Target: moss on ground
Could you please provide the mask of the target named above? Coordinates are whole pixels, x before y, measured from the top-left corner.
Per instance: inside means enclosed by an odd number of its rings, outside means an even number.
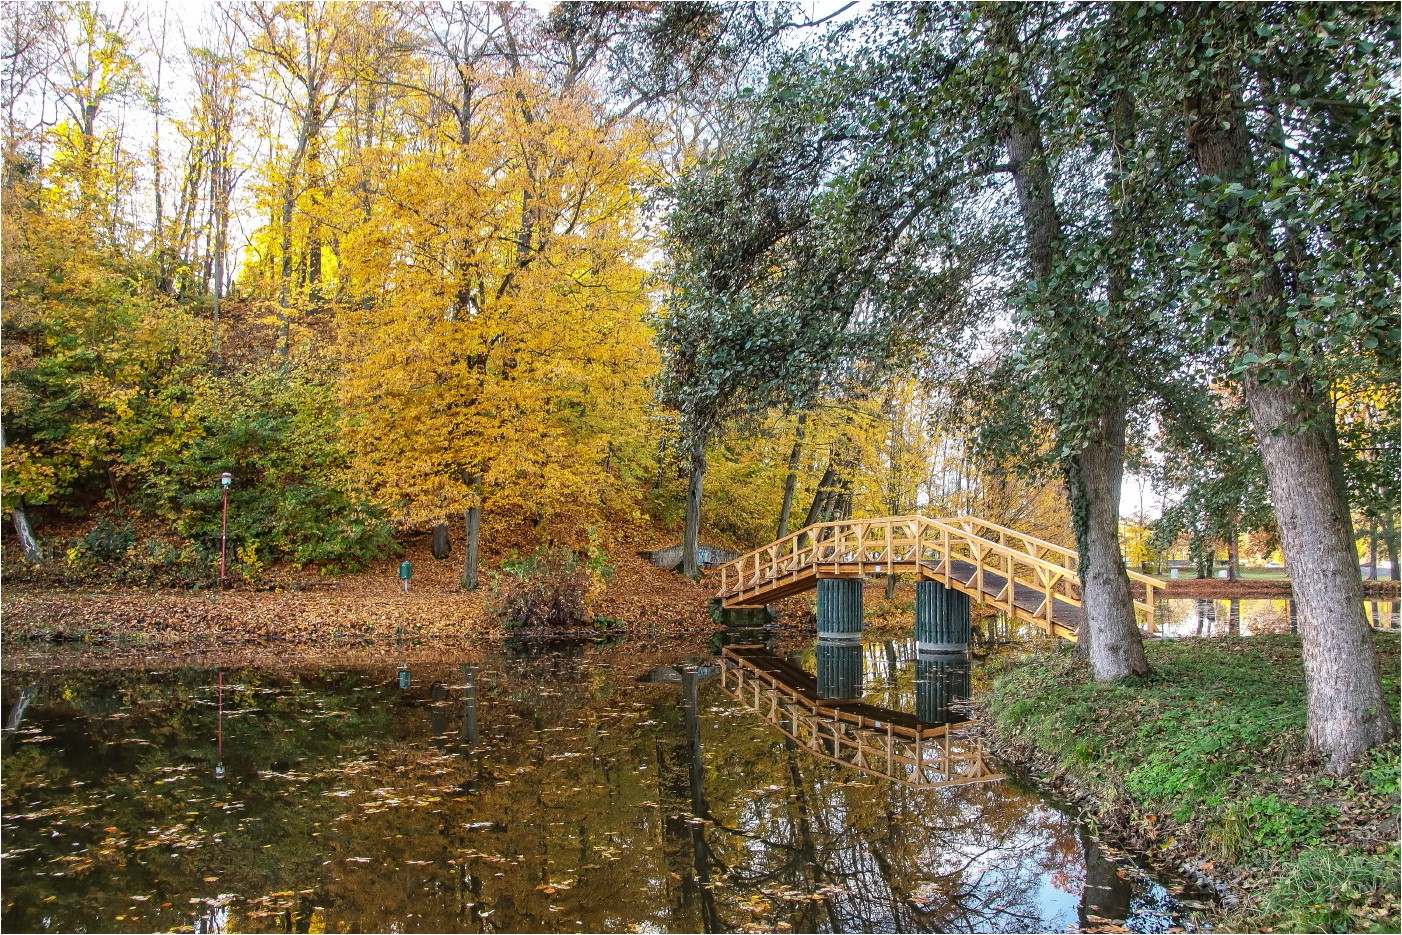
[[[1090,683],[1084,663],[1066,649],[1023,658],[995,679],[985,702],[999,741],[1055,763],[1069,783],[1092,795],[1104,815],[1116,815],[1138,841],[1177,859],[1188,857],[1241,891],[1242,901],[1223,922],[1232,930],[1319,931],[1399,931],[1398,743],[1373,751],[1353,774],[1345,778],[1329,776],[1305,748],[1305,687],[1298,637],[1283,635],[1229,639],[1156,641],[1147,646],[1154,674],[1114,685]],[[1377,634],[1375,638],[1394,719],[1398,718],[1399,644],[1395,634]]]

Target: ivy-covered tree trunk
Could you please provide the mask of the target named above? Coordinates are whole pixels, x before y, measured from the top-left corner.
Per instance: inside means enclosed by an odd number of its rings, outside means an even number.
[[[689,577],[696,577],[701,569],[698,558],[703,486],[707,464],[705,451],[706,437],[698,432],[692,444],[683,542],[682,563],[683,574]]]
[[[788,459],[780,517],[777,528],[776,539],[783,538],[788,534],[794,495],[797,481],[797,473],[801,455],[807,412],[800,414],[797,422],[794,441]]]
[[[1251,365],[1241,381],[1257,443],[1261,451],[1299,621],[1307,686],[1307,732],[1310,745],[1327,759],[1331,771],[1344,773],[1361,754],[1394,735],[1365,615],[1352,523],[1332,454],[1338,450],[1331,404],[1307,369]],[[1213,201],[1207,211],[1208,223],[1226,230],[1234,243],[1249,237],[1250,251],[1234,263],[1251,262],[1253,272],[1224,314],[1235,316],[1231,332],[1244,362],[1281,351],[1293,333],[1294,324],[1285,313],[1288,300],[1286,278],[1277,261],[1268,222],[1247,199],[1227,193]],[[1244,120],[1245,109],[1234,87],[1243,77],[1220,65],[1215,70],[1203,67],[1187,133],[1188,147],[1203,178],[1252,190],[1256,184],[1251,138]],[[1207,33],[1199,40],[1209,46],[1214,39]]]
[[[804,526],[810,526],[819,521],[833,492],[833,486],[836,480],[836,470],[831,461],[826,468],[815,490],[813,500],[805,517]]]
[[[1122,394],[1103,402],[1089,441],[1075,459],[1073,509],[1079,516],[1081,547],[1080,573],[1084,621],[1077,638],[1097,680],[1110,681],[1149,672],[1137,624],[1118,537],[1120,487],[1123,471],[1125,416]],[[1006,113],[1003,136],[1025,234],[1029,269],[1044,291],[1052,287],[1057,265],[1065,248],[1049,163],[1035,101],[1014,69],[1011,86],[1005,90]],[[1014,62],[1021,60],[1022,52],[1016,31],[1016,6],[1003,6],[996,17],[989,38]],[[1068,318],[1064,308],[1058,316],[1045,315],[1044,328],[1059,328]],[[1043,294],[1036,301],[1057,303],[1057,296]]]

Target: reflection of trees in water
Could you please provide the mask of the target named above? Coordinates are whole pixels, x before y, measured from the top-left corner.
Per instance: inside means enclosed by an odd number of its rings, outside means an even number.
[[[763,723],[725,703],[712,682],[689,687],[634,683],[644,661],[635,650],[594,658],[526,658],[466,665],[415,666],[410,690],[395,689],[392,666],[378,672],[247,670],[228,674],[225,784],[206,779],[214,716],[211,672],[123,673],[54,676],[23,718],[55,741],[6,744],[7,847],[23,851],[7,861],[5,929],[33,930],[42,912],[58,930],[104,927],[120,912],[141,929],[194,924],[245,930],[337,930],[533,931],[621,929],[722,930],[783,920],[797,930],[1016,930],[1041,927],[1036,887],[1044,872],[1080,860],[1071,823],[1001,784],[925,793],[896,787],[812,758]],[[92,861],[64,878],[41,877],[60,856]],[[9,803],[35,801],[57,810],[36,818],[14,815]],[[7,680],[4,704],[13,712],[22,686]],[[227,906],[188,903],[237,892]],[[806,898],[832,886],[826,901]]]

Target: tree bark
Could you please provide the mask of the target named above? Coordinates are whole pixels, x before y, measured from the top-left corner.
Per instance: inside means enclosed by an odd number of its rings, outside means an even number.
[[[699,432],[692,444],[682,555],[682,570],[684,575],[695,578],[699,573],[700,567],[698,558],[703,486],[706,469],[705,436]]]
[[[1300,424],[1318,409],[1297,387],[1269,386],[1247,379],[1247,396],[1257,437],[1263,456],[1287,571],[1300,620],[1308,701],[1308,734],[1311,745],[1328,759],[1331,771],[1344,772],[1363,752],[1393,736],[1394,728],[1388,713],[1369,629],[1362,608],[1363,594],[1347,507],[1338,496],[1323,432]]]
[[[1379,538],[1378,523],[1376,518],[1372,518],[1370,522],[1369,567],[1368,580],[1373,581],[1377,580],[1377,571]]]
[[[19,540],[23,556],[26,561],[37,562],[42,560],[42,552],[32,531],[25,506],[24,500],[21,496],[16,499],[12,512],[12,519],[15,531]]]
[[[794,441],[788,460],[781,511],[776,534],[776,539],[784,538],[789,533],[789,525],[797,478],[797,471],[801,455],[807,412],[798,417]]]
[[[1228,578],[1232,581],[1238,580],[1239,551],[1239,537],[1234,526],[1227,541]]]
[[[1327,759],[1330,771],[1344,773],[1364,752],[1394,735],[1362,602],[1362,588],[1351,518],[1339,481],[1336,437],[1329,399],[1315,387],[1310,373],[1299,371],[1265,382],[1250,370],[1241,380],[1256,440],[1262,455],[1299,622],[1307,687],[1307,733],[1310,746]],[[1233,84],[1242,77],[1219,64],[1216,70],[1203,69],[1197,97],[1189,102],[1188,147],[1203,178],[1241,182],[1249,188],[1257,186],[1249,132]],[[1248,338],[1241,339],[1240,349],[1262,354],[1279,350],[1279,333],[1292,326],[1284,313],[1287,296],[1286,278],[1277,261],[1268,223],[1254,207],[1244,204],[1219,204],[1223,224],[1249,224],[1259,271],[1250,289],[1239,297],[1235,311]],[[1211,11],[1187,8],[1188,22]]]
[[[1123,476],[1126,410],[1122,401],[1111,401],[1104,404],[1097,434],[1079,456],[1078,482],[1084,519],[1084,532],[1079,570],[1086,626],[1077,641],[1089,637],[1087,653],[1094,677],[1102,682],[1149,674],[1150,670],[1135,615],[1129,581],[1119,543],[1120,494]]]
[[[479,572],[478,563],[482,502],[481,493],[479,489],[477,502],[465,510],[465,539],[463,568],[460,583],[461,590],[475,591],[479,585]],[[475,475],[466,475],[465,480],[469,486],[476,486],[479,482]]]
[[[1090,659],[1094,679],[1108,682],[1149,671],[1136,621],[1118,534],[1120,485],[1123,472],[1125,421],[1123,393],[1103,401],[1092,440],[1074,459],[1072,494],[1083,513],[1080,572],[1084,624],[1078,633],[1079,650]],[[1036,104],[1013,64],[1003,134],[1025,234],[1028,264],[1033,278],[1043,284],[1052,284],[1057,263],[1064,250],[1062,228]],[[1010,63],[1018,63],[1022,54],[1012,7],[1004,6],[995,17],[989,41],[1007,54]],[[1123,284],[1112,274],[1109,285],[1112,305],[1122,302]],[[1124,99],[1111,116],[1117,130],[1125,132]],[[1113,223],[1123,222],[1117,210]]]
[[[826,506],[827,499],[831,492],[831,487],[837,474],[833,465],[830,461],[815,490],[813,500],[805,517],[804,526],[810,526],[817,522]]]
[[[1387,514],[1384,528],[1383,543],[1387,551],[1390,565],[1389,574],[1389,579],[1393,581],[1399,581],[1399,575],[1402,571],[1398,568],[1399,534],[1391,514]]]

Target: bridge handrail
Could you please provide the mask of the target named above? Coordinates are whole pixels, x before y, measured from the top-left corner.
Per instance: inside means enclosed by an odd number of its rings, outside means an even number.
[[[963,515],[957,517],[942,518],[941,522],[952,524],[964,524],[998,532],[999,541],[1006,545],[1005,537],[1014,537],[1042,549],[1060,554],[1066,560],[1066,565],[1074,570],[1079,568],[1079,553],[1075,551],[978,517]],[[1130,581],[1142,583],[1149,590],[1145,599],[1152,603],[1152,589],[1163,589],[1164,583],[1157,578],[1126,568]]]
[[[722,601],[756,585],[821,565],[855,566],[858,575],[894,566],[921,567],[929,550],[947,572],[949,560],[970,561],[977,569],[978,588],[982,594],[985,569],[1006,578],[1005,587],[992,603],[1011,610],[1013,584],[1028,586],[1043,594],[1043,603],[1034,616],[1052,629],[1054,599],[1079,607],[1079,575],[1075,564],[1058,562],[971,531],[974,526],[1002,533],[999,538],[1015,537],[1064,558],[1077,558],[1074,551],[969,516],[936,521],[913,513],[901,516],[814,523],[720,567]],[[1153,620],[1155,592],[1163,583],[1148,576],[1130,572],[1130,577],[1144,585],[1144,598],[1133,603]]]

